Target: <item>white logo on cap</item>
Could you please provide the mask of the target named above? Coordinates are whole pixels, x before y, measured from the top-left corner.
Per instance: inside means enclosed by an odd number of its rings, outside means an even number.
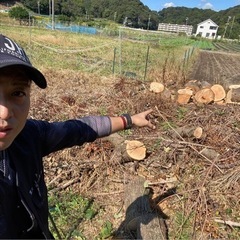
[[[24,52],[22,48],[17,45],[16,43],[9,39],[10,38],[5,37],[5,40],[9,42],[8,43],[4,43],[5,47],[11,51],[13,52],[9,53],[17,57],[22,59],[23,61],[27,62],[29,61]]]

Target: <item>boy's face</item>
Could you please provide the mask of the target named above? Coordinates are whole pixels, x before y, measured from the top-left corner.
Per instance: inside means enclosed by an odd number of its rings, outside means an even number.
[[[3,150],[9,147],[13,141],[23,128],[26,122],[29,110],[30,104],[30,81],[23,72],[17,69],[12,68],[10,69],[4,69],[0,71],[0,150]]]

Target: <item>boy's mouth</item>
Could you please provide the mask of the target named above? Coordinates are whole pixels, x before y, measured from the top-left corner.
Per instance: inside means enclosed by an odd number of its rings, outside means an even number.
[[[1,127],[0,125],[0,138],[4,138],[5,137],[11,132],[12,128],[10,127]]]

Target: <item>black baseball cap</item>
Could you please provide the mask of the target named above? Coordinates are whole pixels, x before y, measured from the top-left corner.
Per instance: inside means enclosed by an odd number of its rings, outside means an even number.
[[[9,38],[1,34],[0,35],[0,69],[7,67],[14,66],[19,66],[24,69],[24,70],[29,78],[36,83],[36,85],[43,89],[47,87],[47,83],[45,78],[43,74],[40,71],[33,67],[24,50],[15,42]]]

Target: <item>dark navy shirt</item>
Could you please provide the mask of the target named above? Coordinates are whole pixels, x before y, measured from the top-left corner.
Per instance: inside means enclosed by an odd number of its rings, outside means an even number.
[[[45,121],[27,120],[26,124],[24,128],[9,147],[6,150],[0,151],[0,239],[17,239],[22,238],[27,239],[52,238],[48,228],[48,215],[47,192],[46,185],[44,181],[44,176],[42,158],[50,153],[69,147],[76,145],[81,145],[86,142],[94,141],[96,138],[106,136],[111,133],[111,122],[109,117],[85,117],[81,119],[50,123]]]

